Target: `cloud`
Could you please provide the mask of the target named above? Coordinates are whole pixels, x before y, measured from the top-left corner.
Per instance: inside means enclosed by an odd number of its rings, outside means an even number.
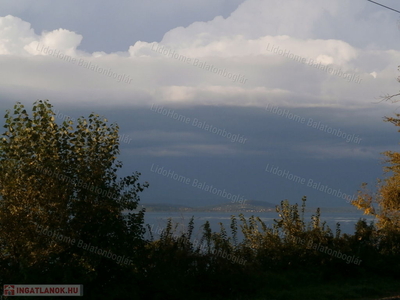
[[[10,54],[14,54],[18,55],[25,54],[23,47],[35,40],[36,38],[34,31],[29,23],[24,21],[19,18],[9,15],[4,17],[0,17],[0,55]]]
[[[48,46],[51,49],[56,49],[66,55],[76,56],[76,50],[83,38],[82,36],[68,30],[63,29],[60,29],[49,32],[43,32],[41,36],[38,41],[32,42],[24,47],[27,52],[34,55],[48,55],[43,49]]]
[[[380,152],[384,147],[378,146],[363,146],[357,147],[353,145],[344,145],[329,143],[324,143],[325,145],[318,146],[314,145],[296,145],[298,151],[304,152],[305,156],[306,157],[318,159],[348,159],[346,158],[355,159],[375,159],[379,156]]]
[[[306,3],[295,0],[288,0],[284,2],[276,0],[248,0],[241,4],[229,17],[225,19],[219,16],[208,22],[196,22],[185,28],[182,27],[171,30],[165,34],[161,43],[170,45],[184,42],[188,44],[205,45],[220,38],[240,35],[247,39],[255,39],[269,35],[289,35],[304,38],[310,37],[314,29],[316,23],[322,20],[323,16],[327,13],[333,15],[337,12],[339,4],[328,0],[313,0]]]
[[[83,37],[82,36],[68,30],[60,29],[49,32],[44,32],[39,36],[35,34],[29,23],[22,20],[20,18],[9,15],[4,17],[0,17],[0,55],[24,55],[28,54],[35,55],[47,55],[42,51],[38,50],[38,43],[44,46],[59,50],[68,55],[74,55],[77,48],[81,42]]]
[[[228,145],[210,144],[211,143],[202,144],[196,143],[186,144],[187,145],[182,144],[159,147],[155,146],[151,146],[143,148],[126,150],[126,153],[130,155],[146,156],[151,157],[181,157],[216,156],[226,156],[242,154],[244,152],[233,148]]]
[[[228,17],[218,16],[207,22],[194,22],[186,27],[178,27],[167,32],[159,43],[139,41],[127,48],[113,54],[100,51],[89,53],[77,50],[83,39],[82,35],[62,28],[36,35],[30,24],[16,17],[10,16],[0,18],[0,53],[4,55],[25,56],[23,61],[15,59],[11,65],[11,57],[1,61],[4,70],[9,72],[8,83],[3,83],[2,89],[11,92],[15,84],[19,85],[18,93],[38,97],[46,93],[49,98],[57,98],[61,92],[63,101],[74,103],[79,96],[79,103],[95,101],[103,105],[132,105],[143,106],[150,102],[184,106],[197,105],[251,106],[264,107],[267,103],[279,102],[281,106],[294,107],[344,107],[349,108],[370,107],[371,103],[364,100],[376,92],[377,87],[389,91],[397,88],[393,66],[400,57],[399,51],[355,47],[339,30],[336,38],[321,38],[320,27],[335,26],[340,21],[333,19],[347,9],[355,15],[361,10],[348,0],[340,4],[327,0],[302,2],[291,0],[284,3],[272,0],[246,0]],[[75,58],[75,63],[50,54],[45,49]],[[379,25],[379,19],[374,19],[368,26],[374,28]],[[118,81],[118,75],[126,79]],[[349,25],[355,21],[349,18]]]
[[[297,174],[319,171],[323,176],[340,181],[337,186],[355,185],[362,176],[380,176],[371,171],[369,163],[389,147],[394,147],[395,131],[388,133],[388,125],[381,125],[382,116],[392,112],[390,104],[376,101],[379,95],[398,91],[397,67],[400,56],[395,40],[398,36],[397,27],[390,23],[398,17],[369,4],[350,0],[335,1],[321,0],[300,1],[246,0],[230,15],[218,16],[202,22],[186,20],[188,25],[173,28],[166,26],[164,37],[157,39],[148,38],[137,41],[131,37],[129,30],[116,30],[128,25],[117,16],[129,14],[124,9],[113,7],[116,16],[106,29],[124,42],[125,48],[111,47],[117,52],[108,53],[101,48],[88,52],[79,50],[82,42],[93,38],[79,26],[66,26],[61,22],[55,27],[42,27],[30,18],[0,17],[0,87],[2,91],[0,106],[7,109],[18,100],[29,106],[35,99],[50,99],[56,109],[76,117],[95,111],[118,123],[122,132],[128,134],[133,142],[120,144],[129,168],[147,170],[154,163],[169,165],[175,170],[190,170],[192,178],[205,178],[214,184],[231,185],[233,177],[242,184],[241,189],[260,198],[268,191],[268,195],[281,184],[266,180],[263,162],[292,165],[291,170]],[[194,118],[216,127],[248,138],[245,144],[234,143],[222,136],[192,125]],[[361,144],[347,142],[342,138],[307,125],[309,119],[360,137]],[[92,32],[100,30],[97,22],[111,19],[111,12],[98,11],[98,6],[91,15],[79,10]],[[188,124],[149,110],[153,104],[174,110],[190,119]],[[304,118],[303,123],[264,109],[268,105],[278,106]],[[290,197],[297,192],[283,187],[281,194],[274,194],[275,199]],[[162,8],[168,16],[174,15],[175,6],[163,1]],[[357,76],[362,79],[360,84],[343,76],[339,72]],[[160,190],[160,199],[167,194],[174,199],[178,192],[170,193]],[[45,10],[41,16],[55,17]],[[247,80],[233,80],[234,74]],[[159,176],[154,179],[158,183],[166,179]],[[159,26],[160,20],[154,19],[154,26]],[[124,76],[130,80],[118,80],[119,76]],[[98,35],[98,44],[104,43]],[[342,175],[351,171],[353,175]]]

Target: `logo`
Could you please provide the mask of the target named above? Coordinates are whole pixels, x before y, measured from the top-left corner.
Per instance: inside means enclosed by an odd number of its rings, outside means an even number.
[[[4,285],[4,294],[2,295],[7,296],[13,296],[15,293],[14,289],[14,285]]]

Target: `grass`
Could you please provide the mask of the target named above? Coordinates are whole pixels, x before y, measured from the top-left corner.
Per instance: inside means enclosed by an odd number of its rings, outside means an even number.
[[[311,280],[310,276],[304,277],[303,274],[299,274],[297,281],[276,279],[276,289],[261,291],[259,296],[253,300],[287,300],[291,299],[302,300],[368,300],[379,299],[397,294],[400,294],[400,281],[392,278],[385,278],[374,276],[367,278],[354,278],[350,280],[337,280],[330,282],[319,282],[315,280]],[[300,278],[307,278],[310,279],[307,283]]]

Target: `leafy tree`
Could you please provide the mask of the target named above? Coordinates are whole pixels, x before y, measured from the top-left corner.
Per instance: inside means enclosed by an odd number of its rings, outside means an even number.
[[[143,224],[144,210],[125,214],[122,212],[135,210],[140,199],[138,193],[148,186],[147,182],[143,184],[138,183],[140,172],[118,179],[116,172],[123,164],[115,159],[119,153],[118,124],[107,125],[107,120],[91,113],[88,118],[80,117],[74,127],[72,120],[68,119],[57,125],[51,103],[39,100],[33,104],[33,116],[29,115],[21,103],[17,103],[12,111],[8,110],[5,116],[5,130],[0,141],[0,281],[7,279],[13,281],[52,280],[56,282],[82,278],[96,280],[103,276],[108,281],[116,280],[115,274],[110,275],[112,269],[121,267],[133,270],[137,269],[136,258],[143,239]],[[120,262],[115,257],[124,256],[129,259]],[[106,258],[108,252],[116,255]],[[95,246],[99,251],[88,247]]]
[[[391,172],[392,174],[384,179],[378,179],[377,184],[377,192],[369,191],[367,182],[362,184],[362,189],[359,193],[358,198],[351,203],[358,208],[364,210],[364,214],[376,216],[378,220],[377,224],[378,228],[383,229],[388,232],[393,232],[400,231],[400,152],[387,151],[383,153],[386,157],[384,161],[390,165],[384,167],[384,171],[386,174]],[[392,123],[396,126],[400,126],[400,114],[395,114],[395,117],[385,117],[383,121]],[[400,93],[391,95],[387,94],[380,99],[383,101],[390,101],[393,103],[400,101],[393,98],[400,96]],[[396,80],[400,82],[400,76]],[[400,65],[397,69],[400,70]]]
[[[351,203],[359,209],[364,210],[364,214],[373,215],[378,219],[377,226],[382,230],[393,232],[400,231],[400,152],[387,151],[383,153],[385,156],[385,161],[388,165],[384,167],[385,174],[391,174],[385,178],[377,180],[377,188],[376,193],[370,190],[367,183],[363,183],[361,189],[358,194],[358,198]],[[395,117],[385,117],[383,121],[392,123],[396,126],[400,126],[400,114],[395,114]],[[397,95],[383,97],[386,101]]]

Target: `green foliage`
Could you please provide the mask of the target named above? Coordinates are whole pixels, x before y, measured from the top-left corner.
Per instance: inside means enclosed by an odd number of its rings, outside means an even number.
[[[8,281],[21,282],[34,282],[39,281],[60,283],[73,281],[89,283],[99,281],[105,284],[113,282],[117,278],[106,274],[129,268],[134,268],[137,261],[132,251],[143,243],[143,225],[144,210],[123,216],[122,211],[136,209],[139,199],[138,193],[142,192],[148,185],[138,183],[139,173],[118,179],[116,173],[123,164],[115,159],[119,153],[118,136],[118,126],[114,124],[108,125],[106,120],[95,114],[79,118],[75,127],[71,119],[57,125],[51,103],[39,100],[33,104],[31,117],[22,104],[17,103],[12,111],[7,111],[3,134],[0,143],[0,258],[1,264],[0,277],[6,273]],[[131,266],[125,265],[121,266],[115,261],[83,248],[83,243],[92,245],[104,251],[110,251],[120,256],[129,254],[132,258]],[[42,229],[49,230],[66,239],[61,239],[43,234]],[[67,265],[71,272],[61,272]]]
[[[375,193],[368,188],[368,183],[363,183],[361,189],[358,193],[358,198],[351,203],[359,209],[363,210],[365,214],[376,216],[378,220],[377,225],[380,229],[391,231],[400,231],[400,153],[391,151],[384,152],[386,165],[384,168],[384,172],[389,175],[386,178],[377,180],[377,190]],[[396,118],[390,117],[385,117],[385,121],[393,124],[398,127],[400,124],[400,114],[395,114]]]
[[[243,214],[239,215],[240,225],[243,236],[242,241],[237,241],[237,218],[231,215],[231,237],[220,223],[220,232],[213,232],[208,221],[204,224],[201,240],[206,245],[206,251],[199,252],[190,239],[188,233],[176,232],[177,224],[168,223],[163,236],[159,241],[149,242],[148,249],[154,249],[148,256],[152,269],[151,281],[162,280],[165,290],[159,289],[160,296],[166,290],[173,299],[181,299],[179,295],[184,294],[193,297],[216,299],[240,299],[242,294],[244,299],[256,299],[258,295],[268,295],[271,299],[281,295],[282,299],[292,294],[288,291],[285,297],[279,290],[279,285],[286,289],[292,288],[291,283],[303,273],[304,282],[294,285],[293,288],[303,285],[310,286],[318,278],[321,285],[324,280],[344,281],[349,278],[365,276],[365,270],[370,270],[376,274],[398,276],[399,264],[399,235],[378,231],[373,223],[368,225],[363,219],[356,224],[354,235],[341,234],[340,226],[337,222],[335,235],[322,219],[318,208],[309,222],[305,222],[304,217],[306,199],[304,195],[300,213],[297,204],[290,205],[288,201],[283,201],[276,209],[279,218],[275,219],[273,224],[270,228],[258,217],[253,216],[246,218]],[[348,259],[342,259],[334,255],[329,255],[326,249],[344,254]],[[355,263],[354,257],[362,260],[361,265]],[[329,299],[329,292],[324,292],[325,297]],[[186,248],[181,242],[184,236]],[[311,279],[305,274],[313,274]],[[339,298],[349,294],[343,293]],[[189,224],[194,224],[192,218]],[[254,291],[253,295],[248,291]],[[281,276],[281,281],[277,280]],[[386,264],[390,261],[391,265]],[[382,265],[386,266],[383,270]]]

